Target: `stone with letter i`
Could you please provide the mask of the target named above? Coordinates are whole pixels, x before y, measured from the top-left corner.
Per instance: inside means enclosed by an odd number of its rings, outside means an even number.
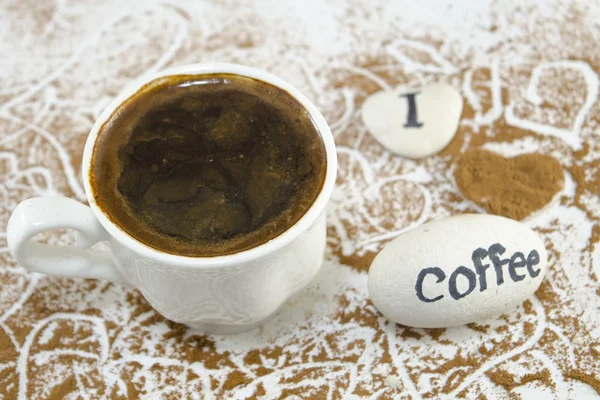
[[[406,98],[408,103],[408,108],[407,119],[404,125],[405,128],[418,128],[424,125],[423,123],[417,121],[417,108],[415,100],[415,96],[419,94],[419,92],[409,93],[399,95]]]
[[[404,90],[387,90],[376,93],[367,98],[362,109],[362,119],[367,129],[379,143],[389,150],[401,156],[416,159],[427,157],[440,151],[450,143],[456,133],[462,111],[463,102],[459,92],[452,86],[442,83],[436,83],[416,89]]]

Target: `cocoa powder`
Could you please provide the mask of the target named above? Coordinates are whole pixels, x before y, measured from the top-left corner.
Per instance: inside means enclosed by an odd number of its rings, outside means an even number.
[[[590,261],[600,239],[596,199],[600,194],[600,147],[594,133],[600,125],[600,110],[595,102],[580,132],[572,132],[584,142],[581,150],[574,150],[559,138],[516,127],[507,121],[508,107],[522,101],[535,69],[551,60],[586,62],[593,76],[600,70],[600,56],[594,51],[597,29],[574,8],[545,4],[550,16],[536,15],[536,24],[529,23],[536,10],[523,2],[509,14],[507,3],[488,14],[493,23],[488,31],[475,30],[497,42],[490,48],[448,37],[457,32],[441,21],[425,30],[437,38],[403,25],[391,23],[381,39],[369,37],[375,17],[386,14],[386,9],[354,3],[338,12],[351,47],[346,55],[332,52],[345,44],[343,40],[328,48],[335,64],[303,42],[291,43],[285,18],[281,19],[285,34],[271,41],[264,17],[252,8],[229,2],[219,12],[231,13],[233,23],[221,25],[215,17],[210,30],[192,30],[203,25],[194,15],[212,16],[218,5],[202,11],[173,1],[174,13],[169,6],[137,17],[120,9],[105,9],[106,14],[127,15],[120,23],[115,42],[130,46],[118,57],[110,56],[113,45],[99,41],[92,57],[78,57],[75,64],[31,98],[18,95],[40,77],[28,75],[29,69],[7,77],[0,100],[23,99],[12,112],[50,132],[76,165],[94,116],[87,111],[103,97],[112,96],[133,77],[155,67],[151,54],[167,54],[162,40],[179,36],[163,34],[172,25],[187,38],[169,61],[174,65],[196,60],[195,55],[258,65],[284,75],[312,98],[331,124],[340,153],[339,200],[356,199],[351,208],[336,202],[328,215],[328,258],[348,265],[331,272],[339,280],[362,280],[374,255],[391,238],[382,236],[435,217],[464,212],[488,212],[480,196],[466,201],[448,170],[457,169],[461,153],[499,145],[512,152],[524,141],[530,151],[554,154],[575,182],[575,194],[562,194],[559,205],[582,212],[585,219],[563,222],[557,219],[537,228],[550,251],[549,274],[534,299],[509,315],[465,327],[429,330],[392,326],[374,310],[362,285],[336,287],[322,274],[316,284],[280,312],[262,331],[228,338],[197,334],[164,319],[135,291],[111,285],[88,285],[83,281],[54,278],[41,278],[31,296],[25,296],[31,275],[15,267],[8,253],[1,253],[2,313],[9,313],[0,327],[0,359],[6,367],[0,371],[0,397],[17,398],[21,376],[27,376],[26,397],[58,399],[79,391],[99,398],[200,397],[232,398],[242,390],[253,398],[274,398],[292,394],[306,398],[362,396],[384,398],[439,397],[442,391],[455,394],[447,397],[485,398],[481,376],[487,376],[495,387],[508,393],[529,381],[554,392],[553,376],[532,357],[533,349],[546,355],[568,387],[574,381],[600,391],[600,354],[579,307],[597,304],[598,278]],[[362,127],[358,114],[365,97],[383,88],[377,78],[392,88],[445,80],[476,97],[467,97],[458,133],[450,145],[438,155],[411,163],[384,151]],[[44,140],[21,123],[5,121],[2,151],[15,153],[20,174],[33,166],[47,166],[52,172],[54,189],[67,196],[78,196],[62,172],[65,167]],[[59,24],[44,26],[49,32],[38,38],[40,23],[52,15],[77,29],[93,10],[94,4],[64,10],[25,6],[15,1],[9,8],[9,21],[33,36],[32,49],[55,51],[49,40],[60,42]],[[54,315],[71,313],[56,324],[66,328],[74,316],[86,315],[87,301],[96,307],[99,326],[78,328],[89,337],[77,336],[75,330],[56,329],[56,337],[41,331],[31,337],[34,343],[51,336],[42,349],[34,346],[24,371],[16,369],[22,347],[33,330]],[[4,219],[18,200],[38,193],[22,189],[30,176],[7,172],[0,162],[1,173],[21,184],[15,189],[0,181],[9,196],[0,215]],[[82,354],[93,355],[96,349],[88,346],[106,328],[109,348],[107,360],[91,359],[89,371],[81,379]],[[542,113],[551,112],[553,88],[566,86],[570,74],[557,74],[541,81]],[[513,112],[540,125],[553,126],[553,115],[535,115],[536,105],[526,104]],[[557,116],[577,113],[585,93],[569,98],[561,92]],[[505,215],[523,219],[549,202],[557,188],[543,188],[543,201]],[[38,365],[39,350],[49,353],[67,350],[78,354]],[[369,191],[394,179],[411,183],[395,186],[368,198]],[[566,252],[561,244],[583,236],[587,241],[584,248]],[[515,356],[499,361],[507,353],[529,342],[541,331],[542,337]],[[47,375],[50,364],[59,365],[66,374]],[[579,235],[576,227],[591,224],[591,236]],[[407,377],[396,386],[387,385],[387,376]],[[51,112],[37,119],[40,104],[49,104]],[[500,196],[504,205],[516,193],[509,191]],[[160,33],[151,45],[142,42],[156,31]],[[285,59],[285,67],[279,67],[288,53],[303,59]],[[526,56],[515,40],[528,45]],[[569,40],[556,43],[554,32]],[[23,141],[8,140],[15,131]],[[494,85],[499,87],[499,104],[493,92]],[[296,320],[289,307],[304,315]],[[62,61],[60,52],[47,59]],[[557,126],[571,127],[570,121],[561,121]],[[327,291],[339,290],[333,301]],[[77,125],[84,114],[89,124]],[[498,65],[481,60],[499,58]],[[74,339],[69,348],[58,344]],[[78,105],[77,112],[64,99]],[[7,241],[0,236],[0,249]],[[498,362],[486,372],[481,369]],[[69,376],[76,372],[80,382]]]
[[[490,213],[518,220],[522,219],[549,203],[558,192],[562,189],[564,181],[563,169],[558,161],[552,157],[536,153],[531,153],[508,159],[489,151],[478,149],[467,152],[460,157],[454,174],[457,185],[466,198],[470,199]]]

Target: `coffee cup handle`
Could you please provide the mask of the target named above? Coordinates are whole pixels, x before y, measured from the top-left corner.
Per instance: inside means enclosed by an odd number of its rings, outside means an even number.
[[[129,285],[128,281],[119,270],[108,252],[89,249],[93,244],[109,238],[108,234],[97,219],[90,208],[72,199],[64,197],[38,197],[25,200],[16,207],[9,220],[7,230],[7,239],[9,250],[20,265],[29,270],[50,275],[108,280],[120,284]],[[57,246],[40,243],[29,240],[35,235],[50,230],[59,228],[74,229],[80,232],[82,237],[75,246]]]

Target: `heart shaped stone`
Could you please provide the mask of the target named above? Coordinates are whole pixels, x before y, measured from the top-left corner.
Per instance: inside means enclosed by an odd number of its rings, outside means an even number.
[[[362,110],[362,118],[365,125],[374,138],[388,149],[402,156],[417,159],[425,157],[436,153],[443,149],[453,138],[457,129],[463,106],[463,101],[459,92],[453,87],[444,83],[436,83],[417,89],[402,91],[382,91],[374,94],[365,101]]]
[[[454,173],[456,184],[466,198],[470,199],[490,213],[520,220],[549,203],[562,188],[564,183],[564,174],[563,169],[558,161],[552,157],[536,153],[525,154],[512,158],[505,158],[498,154],[489,151],[478,149],[463,154]]]

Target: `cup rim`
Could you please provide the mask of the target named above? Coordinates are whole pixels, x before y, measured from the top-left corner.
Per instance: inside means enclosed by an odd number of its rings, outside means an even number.
[[[332,133],[325,119],[312,102],[297,89],[282,79],[265,71],[239,64],[221,63],[201,63],[172,67],[156,73],[142,76],[131,82],[107,105],[93,125],[85,143],[82,164],[83,181],[87,199],[92,210],[101,224],[114,239],[136,253],[163,263],[194,268],[201,268],[233,265],[258,259],[274,253],[286,246],[310,229],[324,211],[334,188],[337,171],[337,155]],[[311,206],[296,223],[274,238],[255,247],[232,254],[209,257],[197,257],[178,255],[165,252],[145,244],[132,236],[115,223],[98,204],[91,188],[90,178],[91,174],[91,160],[100,129],[117,108],[146,84],[161,77],[176,75],[196,75],[226,73],[248,77],[265,82],[283,89],[301,103],[311,116],[324,143],[327,163],[325,180],[319,194]]]

